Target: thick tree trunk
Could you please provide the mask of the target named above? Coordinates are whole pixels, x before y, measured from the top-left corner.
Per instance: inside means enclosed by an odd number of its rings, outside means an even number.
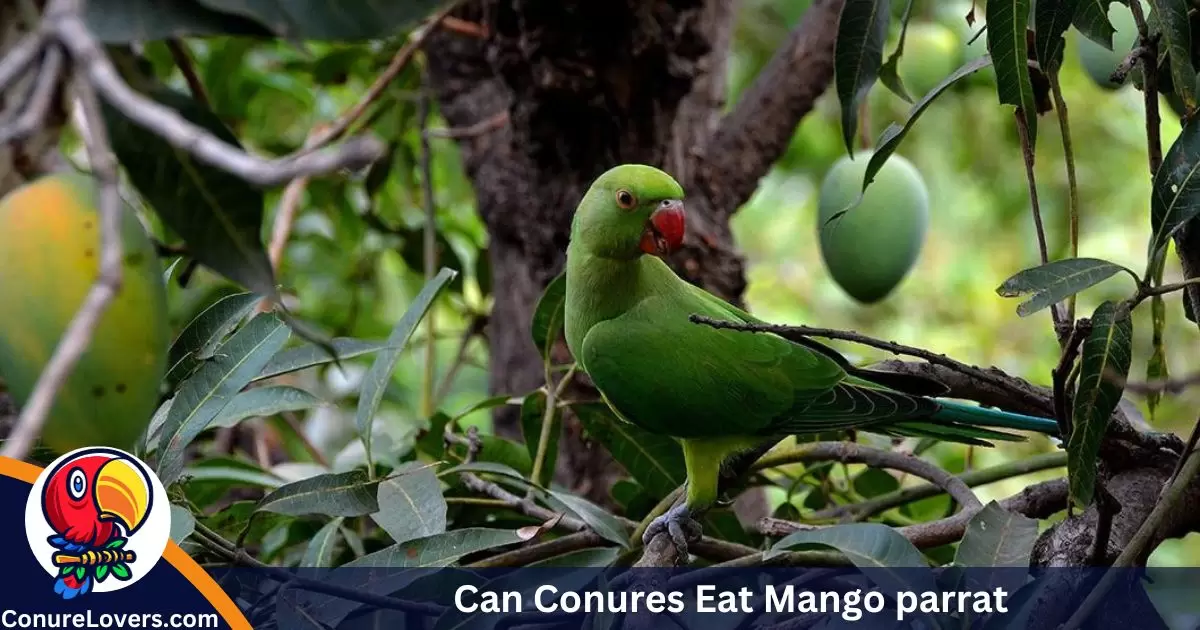
[[[533,308],[546,283],[562,270],[572,211],[595,176],[619,163],[659,165],[674,174],[688,190],[689,236],[687,246],[672,263],[690,280],[735,301],[744,289],[743,264],[734,247],[727,222],[786,146],[794,128],[832,77],[832,41],[841,0],[817,0],[801,25],[735,110],[722,118],[726,59],[733,26],[734,3],[729,0],[613,0],[608,2],[487,0],[460,10],[457,17],[486,25],[490,36],[480,40],[449,31],[432,36],[426,46],[431,81],[444,116],[453,127],[467,127],[507,111],[507,126],[460,140],[466,169],[475,187],[479,211],[488,228],[495,300],[489,332],[492,391],[515,394],[536,388],[542,380],[541,362],[528,333]],[[568,421],[559,462],[558,480],[605,504],[614,467],[607,453],[580,440],[578,426]],[[519,431],[512,409],[496,413],[497,432],[511,436]]]

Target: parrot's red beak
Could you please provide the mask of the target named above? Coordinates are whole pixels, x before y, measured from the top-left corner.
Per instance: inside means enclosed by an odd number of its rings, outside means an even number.
[[[663,200],[658,207],[650,216],[641,238],[640,245],[643,252],[659,256],[664,256],[678,249],[683,243],[686,226],[684,207],[681,200]]]

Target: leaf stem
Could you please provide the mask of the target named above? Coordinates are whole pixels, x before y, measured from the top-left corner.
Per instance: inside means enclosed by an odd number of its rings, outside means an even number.
[[[1013,112],[1021,145],[1030,200],[1032,213],[1038,244],[1040,259],[1043,266],[1049,262],[1048,247],[1036,184],[1036,177],[1034,168],[1035,160],[1035,154],[1031,139],[1027,121],[1020,107]],[[1051,306],[1050,311],[1055,332],[1060,344],[1065,342],[1066,334],[1063,315],[1056,304]]]
[[[553,383],[548,371],[547,373],[546,408],[544,413],[537,447],[531,473],[531,482],[536,486],[542,486],[543,468],[555,424],[556,402],[572,379],[575,373],[576,365],[572,365],[556,386],[550,387]],[[553,470],[549,474],[553,476]]]
[[[431,97],[424,95],[419,100],[418,124],[420,131],[420,165],[422,184],[422,198],[424,209],[423,249],[424,259],[424,275],[426,283],[432,280],[436,272],[437,260],[437,242],[436,211],[432,178],[431,149],[429,140],[424,132],[427,128],[431,109]],[[434,414],[436,369],[436,309],[430,308],[426,316],[426,328],[427,340],[424,361],[424,372],[422,386],[421,417],[430,418]]]
[[[1059,122],[1064,154],[1068,184],[1068,207],[1070,252],[1072,258],[1079,258],[1079,199],[1074,155],[1067,104],[1063,95],[1059,78],[1058,66],[1054,65],[1048,74],[1053,99]],[[1072,294],[1068,302],[1067,309],[1067,321],[1074,321],[1075,317],[1076,295]]]

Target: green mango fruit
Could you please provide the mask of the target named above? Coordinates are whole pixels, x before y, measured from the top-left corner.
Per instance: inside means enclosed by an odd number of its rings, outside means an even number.
[[[821,184],[818,202],[818,233],[822,257],[833,278],[844,291],[860,303],[869,304],[882,300],[898,285],[914,265],[927,232],[929,217],[929,200],[927,188],[919,171],[902,156],[892,155],[866,190],[859,205],[847,209],[858,197],[872,151],[860,151],[852,157],[845,156],[831,167]]]

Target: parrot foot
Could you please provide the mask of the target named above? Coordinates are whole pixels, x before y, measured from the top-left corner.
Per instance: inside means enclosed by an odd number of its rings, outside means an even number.
[[[681,559],[687,558],[689,542],[694,542],[700,539],[702,535],[702,527],[692,516],[691,511],[684,503],[673,507],[664,514],[653,520],[647,528],[642,537],[643,545],[648,545],[653,538],[660,533],[668,533]]]

